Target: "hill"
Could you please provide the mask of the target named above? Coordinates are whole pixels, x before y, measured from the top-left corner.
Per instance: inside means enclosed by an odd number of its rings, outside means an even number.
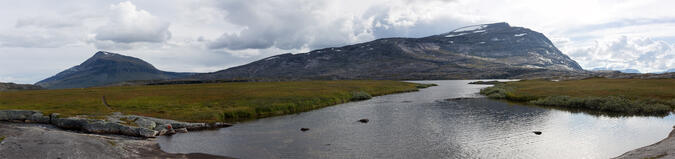
[[[35,85],[51,89],[77,88],[108,85],[126,81],[143,80],[158,80],[178,78],[193,75],[193,73],[183,73],[167,72],[159,70],[150,64],[142,60],[137,58],[104,51],[99,51],[93,56],[81,64],[68,69],[48,78],[38,82]]]
[[[448,33],[420,38],[388,38],[347,46],[315,50],[307,53],[293,54],[284,54],[270,57],[244,65],[206,74],[199,74],[194,78],[211,80],[215,79],[228,80],[246,79],[251,80],[287,80],[310,79],[385,79],[394,80],[457,79],[504,78],[522,77],[527,74],[540,72],[561,72],[565,73],[586,72],[573,60],[558,50],[547,37],[540,33],[521,27],[513,27],[506,23],[495,23],[464,27],[452,31]]]

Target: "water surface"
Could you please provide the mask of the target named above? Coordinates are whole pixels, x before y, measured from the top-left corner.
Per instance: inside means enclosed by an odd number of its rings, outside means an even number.
[[[451,80],[447,81],[415,81],[419,83],[435,83],[440,85],[415,92],[376,97],[370,100],[343,104],[298,114],[267,118],[238,124],[234,126],[213,131],[203,131],[158,138],[162,150],[174,153],[192,153],[197,152],[241,158],[607,158],[617,156],[627,151],[654,143],[664,138],[670,131],[675,123],[675,118],[672,114],[665,117],[605,117],[538,107],[517,105],[483,98],[455,101],[446,101],[445,99],[463,97],[480,97],[476,93],[487,85],[468,85],[469,80]],[[367,118],[371,121],[365,124],[356,121],[362,118]],[[542,131],[542,135],[532,134],[533,130]],[[299,131],[301,127],[311,128],[306,132]]]

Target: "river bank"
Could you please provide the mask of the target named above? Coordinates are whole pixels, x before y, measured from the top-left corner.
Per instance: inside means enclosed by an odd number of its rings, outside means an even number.
[[[337,80],[335,81],[295,81],[273,82],[240,82],[197,84],[165,85],[137,86],[118,86],[75,89],[18,91],[0,92],[0,110],[31,110],[40,111],[45,114],[58,113],[65,117],[86,115],[90,118],[104,119],[114,112],[187,122],[211,123],[216,122],[236,122],[268,117],[302,112],[353,101],[368,99],[373,96],[415,91],[433,85],[428,85],[396,81],[358,80]]]
[[[633,150],[625,153],[620,156],[616,157],[616,159],[620,159],[647,158],[675,158],[675,125],[674,128],[666,138],[654,144]]]
[[[161,151],[155,139],[150,139],[117,135],[106,135],[88,134],[64,130],[45,124],[31,124],[0,122],[0,138],[4,138],[0,142],[0,158],[97,158],[101,159],[114,158],[187,158],[227,158],[218,156],[197,153],[183,154],[174,154]]]
[[[162,152],[154,137],[195,130],[210,129],[232,126],[221,121],[241,121],[306,111],[347,102],[363,100],[382,95],[414,91],[435,85],[392,81],[301,81],[299,82],[263,82],[185,85],[87,88],[83,89],[52,90],[0,92],[0,109],[15,109],[13,110],[0,110],[0,141],[0,158],[220,158],[216,156],[201,154],[175,154]]]
[[[590,79],[559,81],[541,80],[528,80],[513,82],[499,83],[487,88],[481,90],[480,93],[494,99],[503,99],[515,102],[519,102],[543,106],[548,106],[580,111],[585,111],[594,114],[599,114],[613,116],[632,116],[636,115],[645,116],[666,116],[675,109],[675,79],[616,79],[592,78]]]

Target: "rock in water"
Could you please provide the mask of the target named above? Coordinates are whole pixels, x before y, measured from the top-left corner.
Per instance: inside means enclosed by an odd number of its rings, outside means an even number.
[[[358,120],[358,122],[364,123],[368,123],[369,121],[369,119],[364,119],[366,118]]]
[[[308,128],[301,128],[300,131],[304,131],[302,132],[307,131],[310,129]]]
[[[533,131],[533,133],[537,135],[541,135],[543,133],[540,131]]]

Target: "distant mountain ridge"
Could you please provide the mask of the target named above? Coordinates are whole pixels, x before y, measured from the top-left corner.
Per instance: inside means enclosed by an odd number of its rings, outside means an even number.
[[[522,27],[513,27],[506,23],[495,23],[463,27],[447,33],[420,38],[386,38],[352,45],[314,50],[307,53],[293,54],[288,53],[269,57],[243,65],[211,73],[178,73],[161,71],[141,59],[109,52],[101,51],[82,63],[35,84],[48,89],[73,88],[125,84],[173,84],[230,81],[296,80],[337,79],[374,79],[399,80],[483,79],[492,78],[516,78],[589,75],[591,72],[583,70],[578,63],[559,51],[545,35]]]
[[[639,70],[635,69],[619,69],[603,68],[593,68],[592,71],[618,71],[624,73],[642,73]]]
[[[0,91],[4,91],[19,90],[37,90],[42,89],[41,87],[33,85],[27,84],[22,84],[8,83],[4,83],[0,82]]]
[[[40,81],[35,84],[42,87],[51,89],[74,88],[78,88],[108,85],[126,81],[141,80],[154,80],[171,79],[191,76],[195,73],[183,73],[167,72],[159,70],[150,64],[142,60],[137,58],[104,51],[99,51],[93,56],[81,64],[70,68],[44,80]]]
[[[329,79],[380,79],[401,80],[424,79],[467,79],[490,78],[511,78],[534,72],[552,71],[563,72],[584,72],[579,64],[558,50],[549,39],[542,34],[523,27],[512,27],[506,23],[494,23],[463,27],[444,34],[420,38],[386,38],[353,45],[315,50],[307,53],[277,55],[247,64],[211,73],[195,75],[196,79],[227,79],[231,80],[242,79],[264,80]]]

